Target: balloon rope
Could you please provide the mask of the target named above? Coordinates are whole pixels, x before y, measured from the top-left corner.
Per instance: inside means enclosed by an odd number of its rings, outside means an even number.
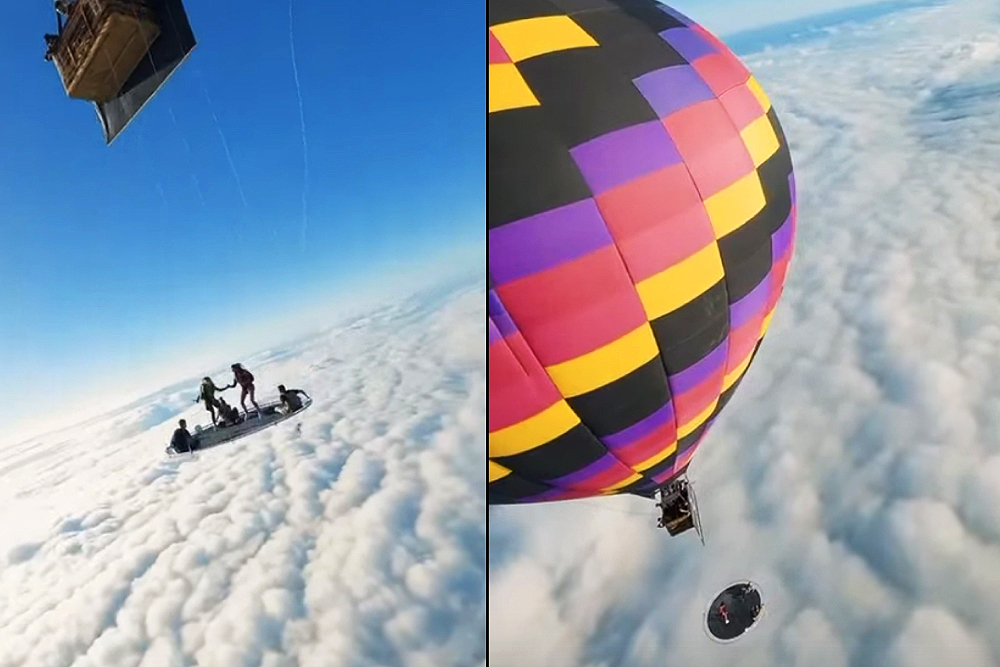
[[[308,220],[307,192],[309,176],[308,150],[303,101],[297,66],[293,28],[293,0],[289,0],[289,37],[292,69],[297,95],[301,131],[303,162],[302,214],[301,237],[301,250],[305,252],[306,242],[306,232]]]

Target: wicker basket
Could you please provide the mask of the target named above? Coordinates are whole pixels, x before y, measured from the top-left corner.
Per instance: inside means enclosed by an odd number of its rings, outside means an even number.
[[[150,46],[161,32],[150,4],[142,0],[78,0],[72,5],[66,25],[52,54],[69,97],[101,102],[108,101],[117,95],[125,82],[148,51]]]

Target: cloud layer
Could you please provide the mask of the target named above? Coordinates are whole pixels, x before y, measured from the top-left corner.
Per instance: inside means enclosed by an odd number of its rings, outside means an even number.
[[[382,309],[309,340],[245,360],[258,379],[258,398],[273,397],[277,383],[305,389],[316,401],[303,415],[238,441],[200,453],[195,460],[166,460],[162,452],[179,416],[204,424],[209,416],[192,402],[197,386],[175,388],[81,426],[3,450],[0,459],[0,667],[85,667],[215,665],[258,667],[377,666],[423,667],[480,663],[485,657],[485,359],[485,297],[480,285],[426,293],[397,307]]]
[[[814,38],[744,58],[771,97],[791,143],[800,197],[800,233],[785,297],[756,362],[691,466],[709,545],[656,532],[652,504],[633,498],[575,501],[548,506],[491,508],[489,516],[489,664],[553,667],[732,665],[833,667],[955,665],[978,667],[1000,662],[1000,618],[993,611],[1000,592],[1000,260],[1000,129],[1000,17],[989,2],[965,0],[944,6],[909,9],[863,23],[844,23]],[[701,614],[714,593],[732,581],[749,577],[764,586],[767,616],[751,634],[734,645],[714,645],[701,632]]]

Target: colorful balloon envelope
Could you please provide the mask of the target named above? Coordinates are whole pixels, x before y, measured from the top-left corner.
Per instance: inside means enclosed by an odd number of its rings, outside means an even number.
[[[795,227],[795,193],[790,152],[770,101],[748,70],[716,37],[677,11],[651,0],[488,0],[489,39],[488,162],[488,488],[490,504],[537,502],[622,493],[650,496],[685,472],[701,440],[746,373],[776,308],[792,252]]]

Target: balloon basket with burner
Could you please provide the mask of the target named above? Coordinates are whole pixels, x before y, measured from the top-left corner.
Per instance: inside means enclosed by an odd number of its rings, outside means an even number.
[[[51,54],[69,97],[99,102],[110,100],[118,94],[125,83],[161,32],[150,3],[145,0],[77,0],[71,6],[66,24]]]
[[[693,489],[686,475],[675,479],[670,484],[659,491],[660,499],[657,505],[661,510],[661,515],[658,520],[658,527],[666,529],[671,536],[676,536],[688,531],[693,528],[704,546],[704,538],[696,499]]]

